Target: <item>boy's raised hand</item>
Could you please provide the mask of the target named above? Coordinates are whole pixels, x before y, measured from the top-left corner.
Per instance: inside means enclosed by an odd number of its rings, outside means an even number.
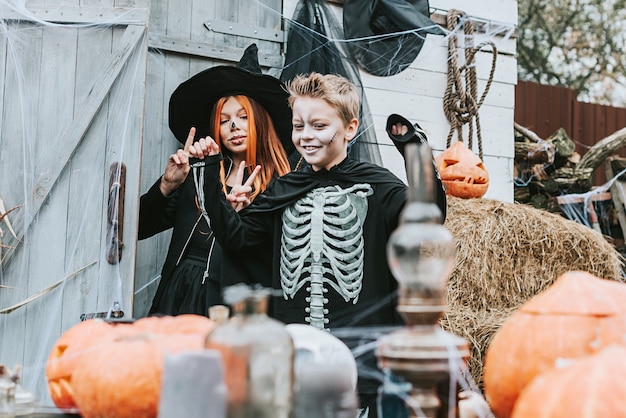
[[[165,171],[161,178],[160,187],[161,192],[164,196],[168,196],[184,182],[190,170],[189,161],[189,150],[193,143],[196,131],[195,127],[192,127],[189,132],[188,136],[183,149],[179,149],[169,157]]]
[[[408,131],[408,127],[404,125],[400,122],[398,122],[391,127],[391,133],[394,135],[398,135],[402,136],[406,134]]]
[[[246,167],[245,161],[242,161],[239,166],[236,174],[235,183],[227,197],[228,200],[235,211],[239,211],[250,205],[250,195],[252,191],[252,185],[256,177],[261,170],[261,166],[257,165],[245,183],[243,182],[243,178]]]

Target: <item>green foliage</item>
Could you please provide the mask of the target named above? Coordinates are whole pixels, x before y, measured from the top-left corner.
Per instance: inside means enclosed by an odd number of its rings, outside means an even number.
[[[623,94],[626,83],[626,56],[621,50],[626,41],[626,0],[518,0],[518,19],[519,36],[517,46],[518,72],[520,79],[575,89],[582,99],[598,103],[617,105],[626,105],[626,98]]]

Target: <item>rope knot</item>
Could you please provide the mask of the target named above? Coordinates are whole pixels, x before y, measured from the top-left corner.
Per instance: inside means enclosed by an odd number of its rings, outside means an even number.
[[[444,111],[451,126],[448,136],[446,147],[450,147],[453,134],[457,131],[457,139],[463,143],[463,136],[462,127],[467,123],[469,127],[468,148],[472,149],[473,133],[473,122],[475,118],[480,160],[483,159],[482,141],[479,116],[479,109],[483,103],[493,80],[497,56],[497,49],[494,43],[490,41],[486,41],[474,47],[474,27],[472,21],[468,19],[465,12],[455,9],[449,9],[447,16],[447,28],[450,32],[448,40],[448,65],[446,90],[444,96]],[[481,97],[477,100],[478,94],[475,58],[476,53],[486,46],[490,46],[493,55],[491,69],[487,83]],[[458,31],[463,26],[465,42],[465,64],[459,67],[458,40]]]

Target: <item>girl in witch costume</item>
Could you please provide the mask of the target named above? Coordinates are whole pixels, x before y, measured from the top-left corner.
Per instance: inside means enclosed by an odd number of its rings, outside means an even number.
[[[197,138],[210,135],[215,138],[224,158],[218,168],[220,193],[227,198],[234,210],[239,210],[267,188],[273,179],[290,171],[290,165],[287,153],[293,153],[294,147],[290,142],[291,112],[288,103],[288,95],[279,79],[262,74],[258,62],[257,47],[253,44],[247,48],[240,62],[235,66],[218,66],[202,71],[179,85],[170,98],[169,107],[169,127],[184,147],[170,156],[164,173],[140,199],[139,240],[172,228],[172,236],[158,287],[149,314],[174,315],[189,313],[207,315],[209,306],[222,303],[220,282],[222,249],[215,239],[210,221],[204,209],[205,200],[202,191],[203,169],[191,167],[189,163],[189,149]],[[240,187],[244,185],[249,193],[238,194],[236,199],[230,192],[233,187]],[[251,177],[250,165],[263,167]]]
[[[348,156],[347,149],[358,128],[359,96],[355,86],[341,76],[312,73],[307,76],[296,76],[288,85],[293,116],[292,142],[309,165],[277,179],[262,195],[240,212],[234,211],[221,192],[219,182],[219,166],[222,156],[215,141],[210,137],[202,138],[189,149],[193,162],[206,167],[205,194],[212,204],[206,206],[209,217],[215,224],[214,232],[226,256],[261,246],[270,249],[271,264],[268,269],[256,268],[246,276],[227,276],[232,284],[239,282],[257,283],[275,290],[268,313],[284,323],[302,323],[330,331],[343,327],[401,325],[402,321],[395,308],[397,284],[389,269],[386,254],[386,246],[390,235],[397,227],[400,214],[407,200],[407,186],[388,170],[371,163],[355,161]],[[371,417],[375,416],[375,400],[379,382],[360,374],[359,393],[363,407],[369,407]],[[400,120],[391,120],[388,129],[393,139],[408,142],[415,134],[413,127],[407,126]],[[438,202],[441,212],[445,213],[446,200]],[[249,258],[240,258],[239,263],[249,264]],[[376,368],[374,358],[367,365]]]

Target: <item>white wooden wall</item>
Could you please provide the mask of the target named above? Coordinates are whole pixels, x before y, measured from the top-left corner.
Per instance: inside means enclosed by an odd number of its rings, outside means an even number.
[[[445,149],[450,126],[444,112],[443,98],[447,82],[448,42],[443,36],[428,35],[422,50],[410,67],[396,75],[388,77],[378,77],[361,70],[361,77],[373,119],[384,165],[402,179],[406,178],[402,159],[385,132],[386,118],[393,113],[397,113],[420,125],[425,130],[436,155]],[[484,163],[490,175],[490,185],[485,198],[513,202],[514,116],[514,89],[517,82],[517,72],[515,54],[516,43],[514,38],[501,36],[489,36],[477,31],[475,45],[489,38],[496,43],[498,54],[494,78],[485,102],[479,111],[483,146]],[[451,9],[460,10],[478,21],[491,22],[491,28],[500,27],[513,29],[517,23],[517,0],[484,0],[480,1],[430,0],[431,12],[444,15]],[[483,90],[491,68],[492,55],[488,52],[479,52],[476,57],[479,96]],[[291,19],[298,0],[284,0],[284,15]],[[342,22],[342,9],[340,5],[331,3],[338,18]],[[477,141],[474,137],[474,151],[478,154]],[[467,144],[467,131],[464,135]]]

